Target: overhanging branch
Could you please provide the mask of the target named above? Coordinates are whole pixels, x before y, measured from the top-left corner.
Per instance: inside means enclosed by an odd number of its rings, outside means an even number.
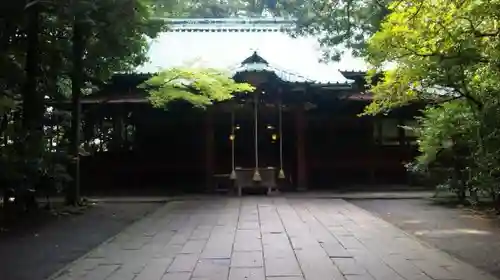
[[[473,22],[470,18],[465,17],[461,17],[461,19],[466,20],[469,24],[471,31],[474,35],[474,36],[478,38],[489,37],[495,37],[500,35],[500,28],[497,28],[496,32],[482,32],[478,31]]]

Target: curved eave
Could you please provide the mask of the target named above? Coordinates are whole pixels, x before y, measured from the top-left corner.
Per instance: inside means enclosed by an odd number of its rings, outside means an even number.
[[[289,82],[290,85],[294,85],[301,88],[296,88],[295,91],[298,90],[306,90],[311,88],[316,89],[337,90],[346,89],[352,89],[352,84],[348,83],[332,82]]]
[[[364,75],[368,72],[365,70],[351,70],[343,69],[339,69],[339,72],[343,73],[341,74],[354,75]]]
[[[248,63],[241,66],[233,70],[233,77],[246,73],[266,73],[271,74],[275,76],[281,81],[288,84],[299,85],[311,86],[316,87],[325,87],[335,89],[348,89],[352,88],[353,80],[346,80],[346,82],[334,81],[324,81],[311,79],[298,74],[271,66],[266,63]]]
[[[339,71],[344,77],[348,79],[355,80],[365,79],[366,75],[367,75],[367,71],[357,70],[339,70]]]

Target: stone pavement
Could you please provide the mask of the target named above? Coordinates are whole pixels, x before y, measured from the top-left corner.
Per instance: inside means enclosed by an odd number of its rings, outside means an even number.
[[[234,280],[446,280],[493,280],[494,278],[438,250],[423,244],[392,225],[341,199],[316,199],[272,197],[244,197],[240,198],[223,198],[192,201],[175,201],[168,203],[156,212],[136,223],[115,237],[76,261],[50,279],[65,280]]]

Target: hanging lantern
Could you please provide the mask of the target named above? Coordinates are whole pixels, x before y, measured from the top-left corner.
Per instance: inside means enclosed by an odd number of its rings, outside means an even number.
[[[279,171],[278,178],[281,179],[285,179],[285,174],[283,169],[280,169]]]
[[[234,134],[230,134],[229,139],[231,140],[229,141],[234,141],[235,137],[235,135]]]
[[[253,176],[253,181],[258,182],[260,182],[262,179],[260,173],[258,169],[256,169]]]
[[[278,176],[279,179],[285,179],[285,174],[283,168],[283,140],[282,121],[282,102],[280,98],[279,105],[279,109],[278,107],[279,113],[279,127],[280,141],[279,145],[280,143],[279,149],[280,147],[280,168]]]
[[[273,141],[276,141],[277,139],[277,134],[273,133],[271,137]]]
[[[233,169],[231,173],[230,174],[229,178],[231,179],[229,180],[235,180],[236,178],[236,173],[234,169]]]

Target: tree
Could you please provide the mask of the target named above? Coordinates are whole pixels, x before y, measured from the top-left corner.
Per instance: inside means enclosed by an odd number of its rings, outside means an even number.
[[[403,2],[398,5],[391,5],[393,12],[382,25],[382,29],[369,40],[367,59],[379,70],[387,63],[396,63],[396,68],[386,72],[384,81],[373,88],[375,101],[369,109],[376,111],[381,108],[404,104],[415,99],[423,99],[436,98],[445,93],[454,97],[462,97],[475,106],[479,108],[483,105],[479,95],[496,92],[497,85],[493,77],[497,73],[499,34],[496,26],[498,13],[490,7],[498,1],[489,1],[487,6],[483,1],[464,1],[459,4],[450,0]]]
[[[37,91],[39,76],[39,66],[40,62],[39,51],[40,43],[39,39],[40,25],[40,12],[41,10],[40,3],[35,3],[27,9],[27,29],[26,34],[27,40],[26,49],[25,68],[26,78],[24,82],[23,99],[23,129],[26,134],[26,145],[23,145],[23,154],[29,158],[36,158],[41,156],[41,143],[43,135],[43,130],[42,126],[44,113],[43,94]]]
[[[216,102],[228,100],[232,98],[234,93],[247,92],[253,91],[254,87],[246,83],[238,83],[233,80],[228,73],[214,69],[192,68],[187,67],[185,68],[174,68],[162,71],[144,83],[141,87],[149,89],[149,99],[152,105],[157,108],[166,108],[170,102],[177,100],[183,100],[189,102],[194,106],[204,108]]]
[[[275,16],[289,16],[297,13],[303,9],[305,0],[290,0],[286,1],[268,0],[202,0],[180,1],[174,9],[176,12],[172,13],[172,6],[170,0],[155,0],[155,7],[156,15],[162,17],[166,16],[200,18],[231,18],[260,17],[266,9]]]
[[[76,205],[80,203],[80,143],[81,117],[81,100],[80,102],[82,88],[84,68],[83,62],[86,44],[86,37],[84,32],[86,25],[85,19],[86,15],[80,10],[78,6],[73,7],[75,13],[73,18],[72,51],[72,73],[71,77],[72,93],[72,109],[71,132],[71,145],[69,149],[70,155],[72,158],[71,166],[72,164],[72,186],[67,190],[66,203],[72,205]]]
[[[388,6],[394,0],[314,0],[310,1],[296,0],[288,0],[281,4],[282,8],[287,13],[297,18],[297,28],[292,31],[292,35],[297,36],[312,35],[318,38],[319,42],[324,47],[324,60],[339,60],[342,54],[350,50],[354,56],[362,56],[366,46],[366,40],[379,30],[382,21],[390,12]]]
[[[487,192],[495,199],[500,199],[498,186],[491,184],[499,178],[500,173],[497,167],[500,162],[498,154],[500,147],[497,115],[500,110],[499,70],[500,32],[498,28],[500,12],[500,1],[456,1],[452,0],[422,1],[401,1],[390,6],[391,12],[381,26],[380,30],[368,41],[367,58],[375,67],[373,73],[380,71],[390,62],[394,67],[385,73],[381,82],[371,88],[373,95],[373,102],[366,109],[365,113],[374,114],[415,102],[423,101],[429,105],[420,121],[420,150],[423,154],[417,160],[420,164],[427,166],[440,160],[440,156],[450,148],[442,143],[451,140],[452,154],[460,157],[460,161],[467,162],[466,167],[453,164],[446,166],[451,173],[449,177],[460,178],[460,193],[463,198],[464,187],[473,192],[477,189]]]
[[[2,151],[13,145],[22,147],[23,161],[37,163],[32,166],[35,171],[40,169],[45,156],[42,150],[48,149],[43,143],[43,126],[47,100],[67,99],[73,90],[74,96],[91,91],[95,88],[105,84],[107,79],[117,72],[131,71],[147,60],[146,54],[149,36],[153,38],[166,27],[164,22],[152,19],[152,0],[105,0],[101,1],[79,0],[47,1],[30,0],[32,1],[10,1],[0,4],[0,68],[0,91],[2,114],[1,129],[4,146],[0,147]],[[73,154],[77,155],[79,126],[78,115],[79,101],[75,99],[73,129]],[[24,138],[6,134],[6,128],[19,122],[22,118],[25,130],[17,133],[28,135],[28,145],[22,144]],[[13,100],[24,100],[22,110],[14,110]],[[39,176],[35,172],[30,175],[30,184],[36,184]],[[20,89],[24,89],[20,95]]]
[[[143,0],[133,0],[127,2],[112,0],[96,2],[81,1],[71,6],[73,15],[72,54],[72,63],[73,67],[71,79],[72,85],[72,109],[71,138],[72,142],[70,149],[73,160],[73,185],[68,196],[68,203],[74,204],[78,203],[80,190],[79,181],[80,132],[81,128],[80,97],[85,76],[89,82],[105,80],[117,71],[129,71],[142,64],[146,61],[146,36],[154,38],[163,27],[162,22],[156,22],[151,19],[152,13],[150,2]],[[113,22],[120,23],[121,26],[109,24]],[[95,67],[95,65],[103,65],[108,67]],[[109,38],[113,40],[104,40],[100,38]],[[125,6],[119,8],[119,4]],[[123,23],[123,19],[128,20]]]
[[[248,1],[242,0],[231,0],[227,1],[213,0],[193,0],[189,1],[185,1],[179,2],[175,9],[177,13],[173,16],[182,17],[190,17],[213,18],[217,18],[236,17],[243,11],[247,10]],[[165,16],[165,10],[167,15],[171,15],[171,9],[173,8],[168,5],[168,1],[162,0],[157,0],[157,14],[160,16]]]

